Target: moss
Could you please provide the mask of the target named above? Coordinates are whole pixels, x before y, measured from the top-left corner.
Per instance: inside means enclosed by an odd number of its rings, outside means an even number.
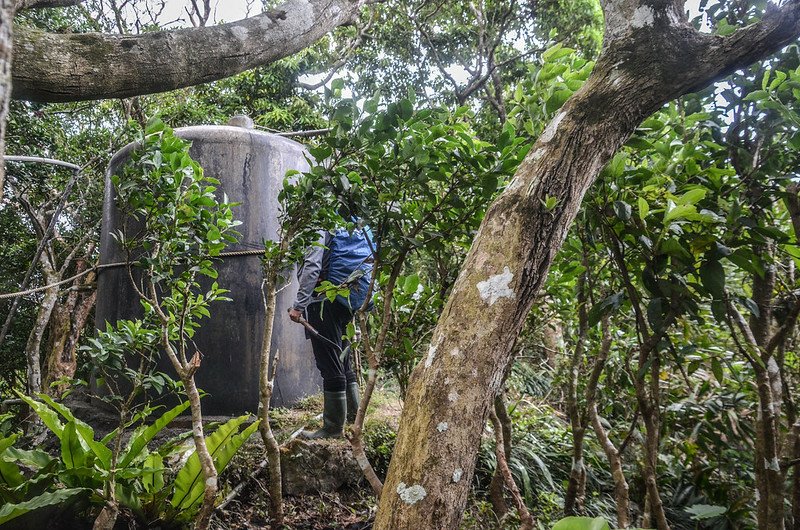
[[[365,423],[363,436],[366,455],[379,477],[384,478],[388,470],[390,459],[395,446],[397,434],[396,431],[387,421],[378,419],[368,419]]]
[[[90,64],[95,65],[101,65],[107,62],[108,58],[113,57],[118,54],[117,39],[113,40],[106,36],[96,33],[75,33],[68,35],[69,45],[73,48],[74,52]]]

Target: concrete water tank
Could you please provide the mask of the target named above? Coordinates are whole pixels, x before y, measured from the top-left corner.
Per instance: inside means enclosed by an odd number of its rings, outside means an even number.
[[[223,258],[217,265],[220,286],[229,290],[233,302],[217,302],[211,306],[211,318],[202,320],[202,329],[193,337],[199,350],[204,354],[201,367],[195,376],[199,387],[210,395],[202,400],[204,413],[212,415],[231,415],[257,411],[259,396],[258,369],[263,330],[264,310],[261,294],[262,269],[259,255]],[[226,193],[230,201],[242,203],[233,210],[234,217],[242,223],[237,229],[241,234],[240,243],[229,247],[225,251],[258,249],[265,239],[275,239],[277,232],[277,197],[288,169],[306,170],[308,166],[302,145],[289,139],[241,127],[223,126],[196,126],[176,129],[176,135],[192,142],[190,154],[203,167],[206,174],[219,180],[218,194]],[[305,338],[302,326],[291,322],[286,315],[297,291],[297,281],[279,293],[271,350],[280,349],[280,360],[272,402],[272,406],[289,406],[306,396],[319,391],[321,380],[315,365],[310,343]],[[131,285],[124,267],[104,269],[99,275],[96,312],[97,329],[105,329],[106,322],[139,317],[142,313],[139,300]],[[114,190],[109,178],[128,160],[134,145],[128,145],[112,158],[106,175],[103,218],[101,233],[101,263],[124,261],[124,256],[112,235],[123,222],[114,202]],[[158,368],[178,379],[165,355]]]

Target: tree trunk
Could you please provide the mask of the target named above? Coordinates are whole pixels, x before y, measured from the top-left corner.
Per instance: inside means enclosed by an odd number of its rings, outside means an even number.
[[[49,33],[26,27],[15,27],[14,46],[23,52],[17,54],[13,63],[14,98],[48,102],[59,102],[126,97],[172,90],[225,78],[294,54],[310,46],[336,27],[352,22],[363,5],[365,0],[288,0],[263,14],[235,22],[214,26],[145,33],[138,35],[110,35],[95,33]]]
[[[96,299],[96,289],[92,288],[88,293],[79,289],[88,286],[94,282],[96,275],[92,271],[83,280],[79,279],[74,282],[73,287],[64,302],[56,304],[50,322],[48,357],[45,363],[44,390],[54,396],[60,395],[66,389],[66,385],[58,385],[51,387],[54,382],[64,377],[69,378],[74,376],[77,365],[77,350],[80,338],[87,324]],[[82,260],[77,268],[78,272],[86,269],[86,263]]]
[[[15,0],[0,0],[0,200],[3,196],[5,169],[5,163],[2,158],[5,154],[5,133],[12,87],[12,79],[11,75],[13,50],[13,38],[12,34]]]
[[[277,350],[272,361],[272,368],[270,372],[270,360],[271,346],[276,308],[278,278],[276,274],[270,274],[269,278],[265,279],[262,288],[264,293],[265,315],[260,364],[260,401],[258,410],[260,422],[259,429],[267,454],[269,478],[270,514],[272,528],[280,528],[283,524],[283,507],[280,447],[274,435],[269,420],[270,403],[280,354]]]
[[[577,288],[578,334],[569,364],[569,372],[567,382],[567,412],[570,422],[572,433],[572,465],[564,500],[564,516],[571,516],[579,515],[583,512],[586,480],[586,470],[583,457],[584,441],[587,426],[586,416],[581,412],[578,395],[578,385],[586,342],[588,337],[587,280],[586,271],[578,279]]]
[[[494,412],[498,419],[502,433],[503,449],[506,463],[510,460],[512,449],[512,424],[505,405],[504,392],[502,391],[495,397],[494,404]],[[498,464],[493,474],[489,489],[489,497],[495,513],[501,520],[508,513],[508,507],[504,495],[504,485],[505,481],[502,470]]]
[[[793,461],[792,498],[792,512],[793,524],[792,528],[796,530],[800,529],[800,420],[793,425],[793,432],[794,440],[791,454]]]
[[[379,366],[378,352],[370,342],[367,326],[367,316],[362,311],[359,315],[359,323],[368,363],[368,376],[363,395],[360,401],[355,420],[347,437],[351,445],[354,457],[377,498],[380,498],[383,490],[383,484],[367,458],[363,442],[363,428],[366,415],[366,410],[376,386]],[[382,332],[377,340],[382,344],[386,338]],[[388,320],[388,314],[384,313],[384,325]],[[395,282],[391,281],[389,285],[393,288]],[[388,289],[386,297],[391,298]],[[386,328],[382,327],[382,331]]]
[[[629,487],[623,471],[622,462],[619,451],[611,441],[605,429],[602,424],[597,412],[597,407],[594,403],[590,410],[590,416],[594,431],[608,460],[614,483],[614,496],[616,505],[617,517],[617,527],[621,529],[627,529],[630,524],[629,516],[630,510],[629,491]]]
[[[33,395],[42,391],[41,360],[41,343],[53,310],[58,298],[59,290],[57,286],[46,289],[40,303],[34,325],[29,335],[26,346],[28,393]],[[40,261],[44,274],[44,280],[47,285],[57,282],[60,278],[50,263],[46,252],[40,256]]]
[[[630,524],[630,510],[629,487],[624,474],[620,452],[611,440],[602,423],[598,414],[596,399],[596,388],[610,352],[612,341],[610,330],[610,317],[606,315],[601,319],[602,337],[602,343],[599,353],[596,357],[587,391],[587,405],[588,419],[605,454],[610,468],[614,485],[614,496],[616,504],[617,518],[617,528],[626,529]]]
[[[192,436],[202,469],[204,482],[204,495],[200,510],[195,521],[195,528],[199,530],[206,530],[209,526],[210,520],[213,510],[218,489],[217,478],[217,472],[212,458],[206,446],[203,429],[200,397],[193,375],[186,376],[182,374],[181,378],[184,385],[185,391],[190,403],[192,422]]]
[[[495,411],[491,411],[489,416],[494,429],[495,439],[495,452],[497,463],[497,467],[500,471],[505,483],[509,490],[516,506],[521,523],[520,530],[532,530],[534,525],[534,521],[526,506],[518,488],[515,482],[506,458],[505,445],[503,427]]]
[[[703,35],[686,24],[682,2],[661,0],[620,2],[608,0],[603,4],[606,26],[604,49],[584,87],[571,97],[544,131],[501,196],[489,208],[433,334],[428,359],[417,366],[411,378],[396,445],[374,527],[378,530],[390,528],[457,528],[460,522],[474,470],[475,457],[491,402],[500,387],[514,341],[579,208],[581,200],[598,173],[644,118],[678,95],[708,84],[711,80],[780,48],[800,31],[800,2],[793,2],[757,23],[725,37]],[[445,421],[450,428],[442,433],[435,427]]]

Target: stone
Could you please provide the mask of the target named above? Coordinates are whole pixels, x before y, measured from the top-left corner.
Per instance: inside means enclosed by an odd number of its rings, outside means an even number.
[[[353,455],[349,443],[343,439],[314,440],[310,441],[296,439],[281,448],[281,463],[284,495],[301,495],[315,493],[328,493],[349,488],[356,488],[363,479],[363,475]]]

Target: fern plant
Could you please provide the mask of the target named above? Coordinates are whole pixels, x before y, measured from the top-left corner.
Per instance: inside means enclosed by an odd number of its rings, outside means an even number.
[[[74,416],[69,408],[44,394],[38,394],[40,401],[24,395],[20,395],[60,442],[60,454],[57,459],[41,450],[22,450],[13,447],[18,435],[0,438],[0,498],[5,503],[0,512],[0,525],[33,511],[60,504],[78,496],[96,506],[104,506],[108,501],[102,493],[113,472],[115,479],[115,499],[123,506],[130,510],[142,524],[180,525],[194,519],[203,500],[204,487],[203,474],[197,454],[193,452],[175,475],[169,473],[163,462],[177,451],[175,444],[167,442],[152,452],[148,447],[149,443],[189,406],[188,401],[166,411],[148,426],[144,424],[134,430],[125,448],[114,463],[110,446],[116,436],[116,430],[98,440],[92,427]],[[259,422],[255,421],[246,426],[249,416],[240,416],[225,423],[205,439],[217,472],[221,473],[238,450],[256,430]],[[36,495],[37,485],[45,484],[45,491]]]

